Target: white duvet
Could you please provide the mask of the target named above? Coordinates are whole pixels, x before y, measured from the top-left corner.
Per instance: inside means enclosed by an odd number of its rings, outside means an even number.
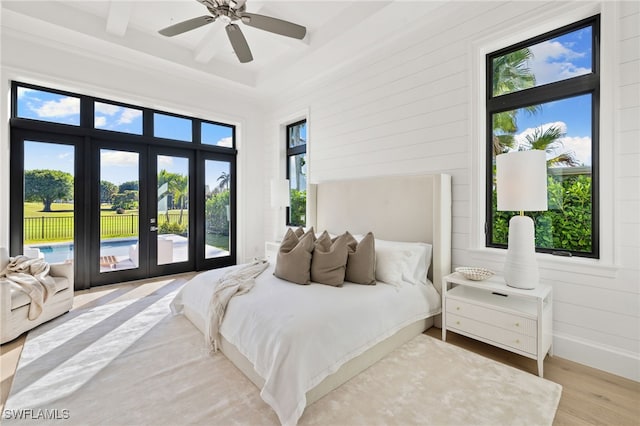
[[[255,287],[248,293],[230,299],[220,332],[226,340],[232,344],[253,364],[256,372],[266,381],[260,395],[275,411],[283,425],[295,425],[306,407],[305,394],[345,363],[409,324],[440,312],[440,298],[433,285],[405,284],[394,286],[381,283],[371,286],[346,283],[339,288],[318,284],[300,285],[281,280],[273,276],[273,264],[256,279]],[[207,311],[214,285],[227,268],[202,272],[186,284],[173,302],[174,311],[181,312],[183,305],[208,319]]]

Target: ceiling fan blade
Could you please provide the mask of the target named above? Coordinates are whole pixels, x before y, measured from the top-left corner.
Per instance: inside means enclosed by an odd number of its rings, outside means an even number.
[[[159,31],[160,34],[169,37],[171,37],[197,28],[215,21],[215,17],[209,15],[206,15],[194,18],[193,18],[170,26],[160,30]]]
[[[234,50],[240,62],[243,63],[249,62],[253,60],[252,54],[247,42],[239,26],[235,24],[230,24],[225,27],[229,39]]]
[[[244,12],[241,16],[242,21],[247,25],[281,35],[298,39],[303,39],[306,34],[306,27],[283,20],[263,15]]]

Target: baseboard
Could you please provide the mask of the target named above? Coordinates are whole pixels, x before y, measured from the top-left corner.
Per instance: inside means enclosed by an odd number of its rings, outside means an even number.
[[[592,342],[559,333],[554,333],[553,346],[553,355],[563,358],[585,365],[636,381],[640,382],[640,354],[596,344]]]

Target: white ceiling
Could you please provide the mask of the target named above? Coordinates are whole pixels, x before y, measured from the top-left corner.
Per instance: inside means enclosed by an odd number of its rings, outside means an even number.
[[[86,48],[92,44],[100,47],[100,51],[115,57],[136,55],[163,61],[210,79],[256,89],[272,89],[317,77],[345,65],[375,48],[376,44],[388,42],[416,25],[425,23],[422,19],[435,9],[442,6],[446,1],[398,1],[278,0],[246,0],[246,11],[271,16],[299,24],[307,27],[307,36],[302,40],[292,39],[250,27],[238,22],[252,50],[254,61],[244,64],[239,63],[230,45],[222,22],[216,22],[170,38],[158,34],[158,30],[184,20],[208,14],[206,8],[195,0],[99,0],[65,1],[2,0],[2,22],[4,27],[23,32],[36,27],[40,37],[43,26],[47,29],[46,38],[64,40],[65,45],[78,44]]]

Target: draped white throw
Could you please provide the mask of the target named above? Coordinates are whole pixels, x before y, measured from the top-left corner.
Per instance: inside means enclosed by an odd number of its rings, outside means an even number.
[[[30,258],[26,256],[21,255],[11,258],[5,269],[0,272],[0,278],[4,278],[18,285],[31,299],[28,315],[29,320],[36,320],[42,312],[43,308],[49,297],[55,295],[55,283],[53,279],[49,274],[49,264],[42,259],[38,258]]]

